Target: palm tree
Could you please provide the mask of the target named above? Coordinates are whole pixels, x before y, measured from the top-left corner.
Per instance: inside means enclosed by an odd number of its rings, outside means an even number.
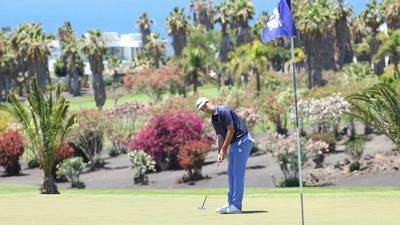
[[[105,40],[103,39],[101,31],[97,30],[90,30],[87,34],[82,37],[82,50],[88,58],[93,78],[93,88],[95,96],[96,106],[100,109],[102,108],[105,102],[106,98],[105,86],[103,76],[104,67],[103,58],[106,53]]]
[[[331,10],[332,6],[328,0],[317,0],[310,4],[309,4],[304,0],[299,0],[294,9],[294,15],[299,36],[304,46],[305,53],[307,57],[307,68],[308,72],[309,88],[323,85],[322,70],[335,67],[334,54],[334,37],[332,37],[334,26],[334,11]]]
[[[349,113],[353,118],[362,120],[384,134],[395,143],[394,144],[400,147],[400,94],[392,87],[388,84],[380,83],[359,93],[350,95],[346,99],[350,104],[351,108],[351,112]]]
[[[43,194],[59,194],[53,175],[53,169],[55,165],[55,156],[58,148],[64,141],[65,136],[67,135],[75,121],[74,116],[68,116],[69,103],[61,94],[61,86],[57,86],[55,99],[51,90],[49,96],[45,96],[41,91],[35,78],[32,78],[31,85],[32,94],[27,97],[27,106],[25,106],[18,100],[14,94],[10,96],[11,104],[4,105],[0,105],[0,110],[8,112],[16,118],[21,124],[24,132],[31,145],[32,149],[35,153],[38,159],[44,174],[44,180],[39,191]]]
[[[200,77],[206,74],[207,69],[206,67],[205,58],[206,58],[204,50],[201,48],[195,48],[189,47],[185,49],[184,54],[182,58],[183,63],[183,67],[185,74],[188,78],[187,80],[189,80],[193,85],[193,89],[194,93],[197,93],[197,89]]]
[[[140,29],[142,42],[142,46],[144,47],[148,43],[149,37],[147,36],[151,35],[151,28],[150,28],[154,21],[153,19],[149,18],[146,12],[143,12],[142,14],[136,22],[136,26]]]
[[[394,65],[395,69],[395,78],[400,78],[400,71],[398,65],[400,61],[400,29],[397,29],[397,30],[391,33],[389,37],[384,37],[382,41],[382,44],[378,50],[374,57],[374,61],[377,61],[383,58],[387,55],[389,55],[391,59],[391,63]]]
[[[250,43],[252,40],[249,23],[250,22],[248,21],[253,19],[255,14],[255,8],[251,0],[234,0],[232,5],[232,9],[233,11],[231,15],[232,15],[233,19],[237,24],[239,26],[239,30],[236,38],[236,42],[237,46],[239,46],[246,43]]]
[[[81,87],[80,88],[79,69],[80,65],[82,62],[82,60],[80,56],[81,52],[80,44],[79,40],[74,36],[76,35],[72,35],[65,37],[65,38],[63,42],[62,55],[62,57],[65,59],[66,63],[67,70],[69,74],[72,74],[72,83],[71,87],[73,96],[79,96]]]
[[[158,33],[154,33],[156,34],[149,36],[150,39],[145,47],[146,51],[152,56],[155,67],[158,68],[160,67],[160,62],[163,56],[166,49],[166,42],[162,40],[160,40],[160,36]]]
[[[58,38],[60,42],[61,50],[63,53],[61,57],[61,59],[65,67],[67,65],[67,61],[66,59],[68,56],[66,52],[64,50],[65,45],[67,44],[66,41],[69,37],[74,36],[74,32],[70,22],[69,21],[65,21],[63,25],[58,30]],[[67,78],[66,82],[67,90],[69,90],[70,93],[73,93],[72,83],[73,75],[71,71],[66,68],[67,72]]]
[[[228,3],[224,0],[223,0],[218,4],[216,6],[216,10],[217,12],[215,17],[214,20],[215,23],[220,23],[222,36],[221,38],[219,55],[220,59],[221,62],[225,62],[229,61],[228,52],[232,51],[233,48],[232,45],[229,34],[228,29],[229,24],[231,23],[230,10]]]
[[[193,16],[194,22],[200,24],[206,28],[206,30],[212,30],[214,27],[213,23],[212,23],[214,12],[212,5],[212,2],[209,0],[191,0],[190,3],[190,8],[193,13]]]
[[[370,0],[365,9],[361,12],[360,16],[365,26],[369,27],[369,28],[371,32],[371,39],[369,43],[370,47],[370,63],[372,63],[372,60],[374,56],[377,52],[379,48],[380,44],[380,42],[377,37],[379,30],[379,28],[384,22],[382,14],[380,13],[380,9],[379,5],[376,0]],[[384,70],[384,59],[383,59],[378,62],[373,64],[374,66],[374,70],[377,75],[379,75],[383,74]]]
[[[260,16],[259,16],[257,20],[254,24],[252,28],[252,33],[255,38],[256,36],[256,39],[261,40],[261,37],[264,29],[268,21],[270,16],[269,15],[267,11],[262,11]]]
[[[243,75],[249,73],[255,77],[256,81],[256,87],[257,95],[259,95],[261,91],[261,78],[262,72],[266,70],[268,59],[268,53],[270,50],[270,46],[264,45],[261,41],[257,40],[251,43],[243,45],[238,48],[233,52],[230,52],[229,55],[232,61],[228,64],[231,71],[235,76],[238,83],[240,83]]]
[[[381,7],[381,14],[382,14],[387,25],[389,29],[395,30],[400,28],[400,1],[396,0],[382,0]]]
[[[112,74],[114,86],[115,88],[115,85],[118,81],[118,69],[120,68],[122,60],[117,56],[111,56],[108,60],[108,68],[112,71],[113,75]]]
[[[337,0],[337,3],[335,7],[335,20],[336,48],[337,52],[336,57],[336,63],[341,69],[345,63],[352,63],[354,54],[351,43],[351,35],[348,21],[349,17],[352,13],[352,9],[351,5],[343,0]]]
[[[12,76],[12,71],[15,70],[17,63],[16,58],[16,54],[13,52],[9,35],[6,34],[6,30],[5,32],[0,33],[0,102],[3,101],[7,101],[11,84]],[[4,89],[4,93],[3,95],[3,91]]]
[[[170,36],[172,36],[173,40],[173,47],[175,55],[175,56],[179,56],[184,48],[186,47],[187,39],[187,34],[189,33],[190,23],[190,17],[185,15],[184,14],[184,10],[183,8],[175,7],[171,13],[169,15],[166,20],[167,26],[167,31]]]
[[[41,25],[34,23],[26,23],[17,28],[15,39],[16,38],[15,42],[21,55],[26,59],[27,63],[27,67],[29,74],[27,81],[29,81],[30,77],[36,76],[40,90],[43,92],[46,88],[46,80],[49,80],[48,59],[49,54],[50,56],[50,50],[49,43],[56,38],[52,35],[45,34]]]

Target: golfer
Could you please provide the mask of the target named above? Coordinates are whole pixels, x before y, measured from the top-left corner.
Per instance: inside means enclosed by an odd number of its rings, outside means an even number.
[[[218,106],[213,104],[203,97],[196,100],[196,105],[197,109],[202,111],[211,115],[212,124],[218,137],[218,145],[219,149],[218,158],[218,163],[222,163],[227,156],[228,163],[228,183],[229,187],[228,198],[228,204],[224,207],[217,209],[217,212],[223,214],[232,214],[241,213],[244,188],[244,184],[245,170],[249,154],[252,147],[252,139],[245,125],[234,111],[229,107],[224,105]]]

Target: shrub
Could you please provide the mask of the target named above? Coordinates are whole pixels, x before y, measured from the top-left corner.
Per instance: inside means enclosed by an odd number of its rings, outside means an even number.
[[[75,153],[75,150],[67,143],[63,143],[57,150],[55,157],[56,164],[60,163],[61,162],[66,159],[73,157]]]
[[[359,162],[363,154],[364,150],[365,142],[364,138],[357,136],[352,139],[349,140],[346,144],[345,149],[345,153],[351,156],[352,160],[352,162],[350,165],[350,170],[352,171],[358,168],[359,170]]]
[[[260,117],[255,108],[240,107],[238,111],[238,115],[246,125],[249,130],[252,131],[255,126],[257,121]]]
[[[198,141],[189,142],[182,146],[179,152],[178,158],[181,167],[187,171],[187,175],[182,178],[183,182],[199,180],[203,178],[201,171],[202,167],[204,164],[207,153],[211,151],[211,143],[206,140],[200,140]]]
[[[19,131],[15,130],[6,130],[0,134],[0,166],[4,167],[7,175],[15,175],[19,174],[21,168],[19,162],[20,157],[23,153],[24,149],[24,145],[23,138]]]
[[[201,139],[203,127],[203,121],[191,113],[180,112],[176,113],[166,113],[155,115],[150,121],[146,127],[142,129],[140,133],[132,138],[128,145],[128,151],[143,150],[150,155],[156,162],[159,169],[179,168],[177,157],[179,150],[185,143]]]
[[[78,123],[78,126],[73,130],[72,141],[79,150],[83,152],[88,159],[91,169],[95,169],[104,165],[104,163],[101,157],[103,149],[103,144],[105,129],[105,123],[106,119],[104,115],[101,111],[95,110],[81,110],[76,114]]]
[[[301,119],[303,123],[310,123],[310,124],[318,127],[318,132],[328,132],[330,128],[334,127],[339,121],[344,112],[348,111],[349,103],[345,100],[340,95],[335,93],[330,96],[319,99],[300,100],[298,104],[299,114]]]
[[[322,141],[328,144],[329,146],[329,152],[334,152],[336,149],[336,139],[334,134],[332,133],[315,133],[310,135],[310,138],[315,141]]]
[[[9,125],[11,117],[7,113],[3,112],[0,111],[0,132],[2,132],[6,130]]]
[[[326,143],[326,142],[319,140],[318,141],[314,141],[310,139],[307,143],[304,150],[306,151],[310,151],[312,153],[313,157],[313,161],[316,165],[315,164],[315,168],[322,168],[325,157],[325,156],[329,151],[329,144]]]
[[[151,156],[141,150],[129,152],[128,157],[132,164],[132,168],[136,169],[136,173],[134,177],[134,183],[137,184],[147,185],[149,183],[147,173],[155,171],[155,162],[151,157]]]
[[[38,159],[36,157],[34,158],[30,160],[29,160],[28,164],[28,168],[30,169],[37,168],[40,166]]]
[[[64,160],[61,164],[59,164],[57,171],[57,177],[66,176],[71,183],[71,187],[73,188],[77,188],[81,189],[85,187],[84,183],[79,181],[79,177],[81,173],[85,167],[85,163],[84,163],[82,158],[80,157],[75,157]]]
[[[284,180],[293,179],[298,179],[298,154],[296,148],[297,145],[296,142],[295,134],[292,134],[286,138],[282,135],[275,133],[275,134],[267,137],[267,144],[266,146],[268,150],[276,159],[280,165],[280,168],[284,176]],[[302,137],[301,141],[302,165],[308,160],[308,153],[305,148],[305,141]]]

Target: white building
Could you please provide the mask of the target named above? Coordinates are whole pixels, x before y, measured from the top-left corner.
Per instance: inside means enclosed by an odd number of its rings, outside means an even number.
[[[107,51],[106,55],[105,60],[112,56],[116,56],[121,59],[123,64],[130,64],[142,47],[141,34],[139,33],[134,33],[122,34],[120,35],[116,32],[103,32],[103,36],[105,40],[106,44]],[[60,57],[61,51],[59,40],[55,40],[50,43],[51,48],[52,46],[51,54],[49,60],[49,68],[52,73],[54,70],[53,66],[56,59]],[[89,64],[85,58],[85,74],[91,74]]]

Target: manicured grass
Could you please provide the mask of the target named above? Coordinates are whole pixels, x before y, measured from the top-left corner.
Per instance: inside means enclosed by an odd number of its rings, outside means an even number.
[[[0,224],[15,225],[59,225],[63,224],[86,225],[123,225],[127,224],[176,225],[186,224],[195,225],[215,224],[244,225],[272,224],[279,225],[300,224],[299,203],[298,189],[246,189],[244,208],[245,213],[240,215],[217,215],[213,209],[225,204],[226,190],[222,189],[213,190],[207,201],[207,210],[203,211],[196,210],[203,199],[205,189],[163,190],[61,190],[62,194],[49,196],[39,195],[36,187],[28,186],[9,186],[0,185]],[[305,188],[305,216],[306,224],[315,225],[375,225],[379,224],[390,225],[398,224],[400,216],[397,212],[400,206],[400,188]]]
[[[76,97],[67,99],[71,102],[71,110],[74,111],[81,109],[92,109],[96,108],[95,99],[94,101],[94,96],[84,96],[80,97]],[[142,93],[135,94],[129,94],[120,98],[118,101],[118,104],[130,102],[149,102],[152,100],[148,96]],[[217,97],[219,91],[217,86],[210,84],[198,88],[199,95],[211,98]],[[108,97],[105,103],[104,108],[108,108],[114,106],[114,100]],[[164,98],[170,95],[169,91],[163,95],[163,99]],[[188,95],[192,95],[194,93],[191,91],[189,91]]]

